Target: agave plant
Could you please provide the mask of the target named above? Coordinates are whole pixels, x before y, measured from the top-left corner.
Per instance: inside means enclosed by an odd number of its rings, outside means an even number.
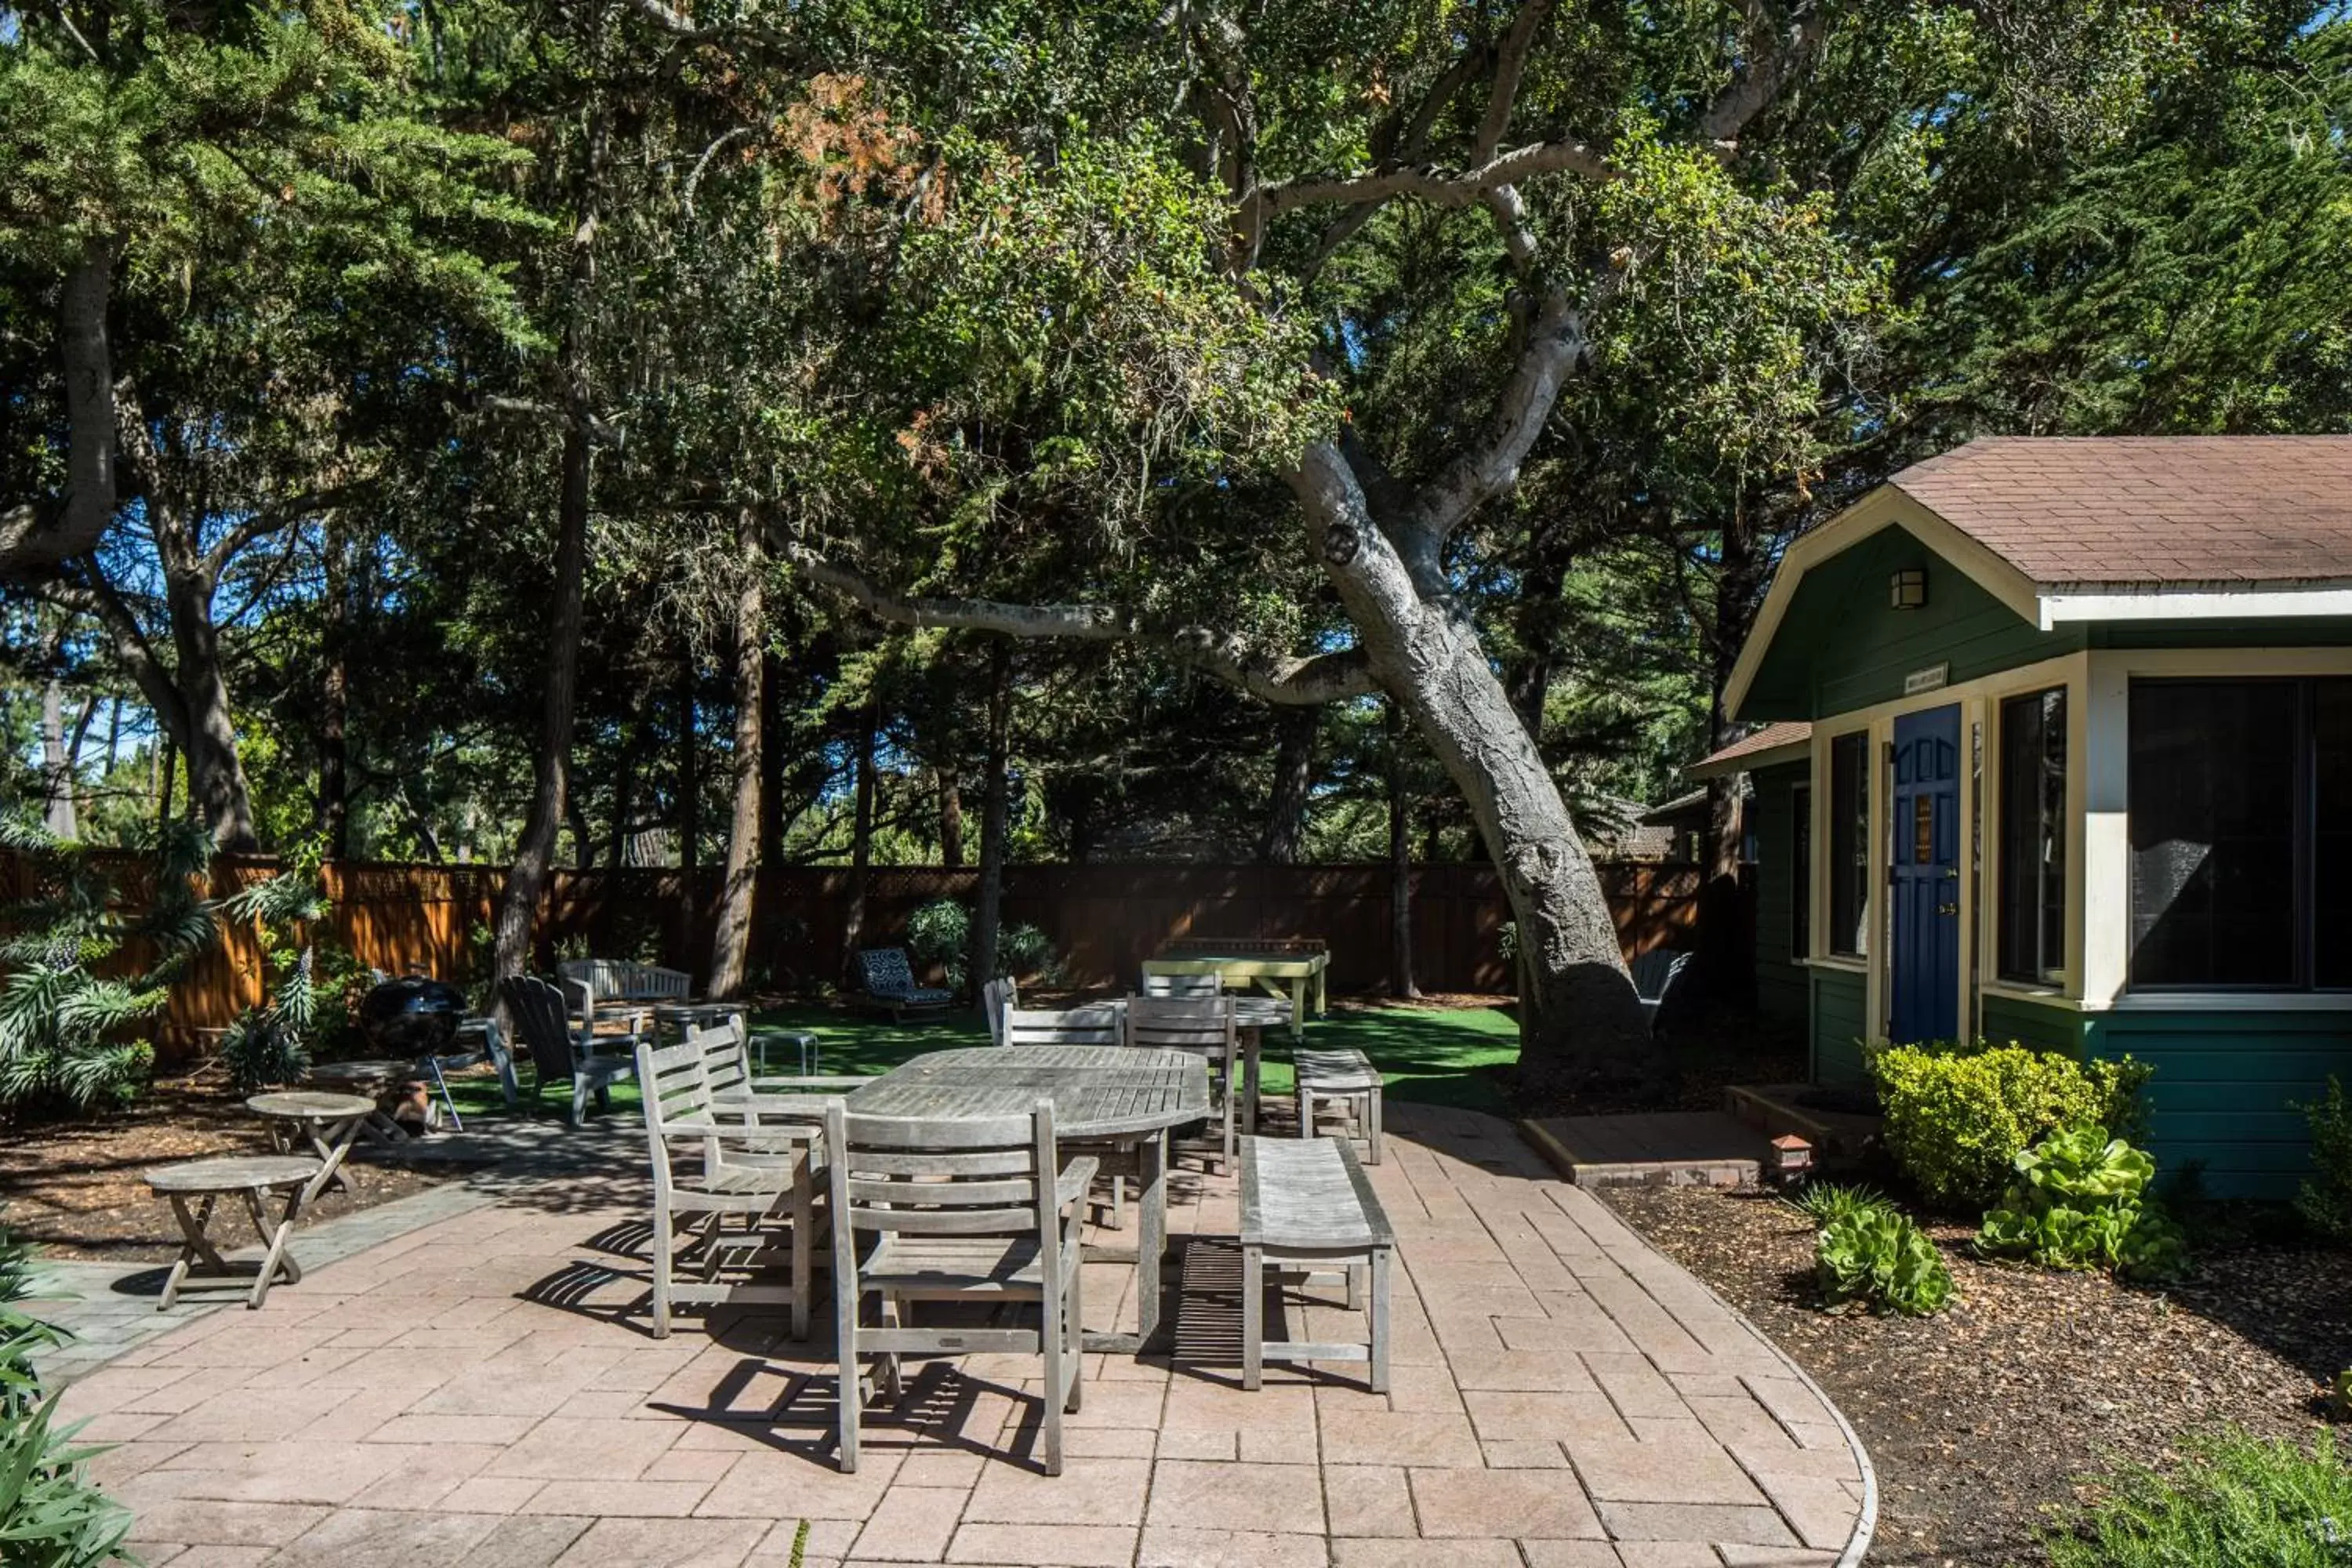
[[[0,913],[0,1107],[50,1096],[85,1108],[135,1087],[152,1058],[148,1041],[127,1036],[163,1009],[171,985],[191,960],[218,939],[217,910],[200,892],[212,850],[203,830],[184,823],[167,826],[152,842],[152,888],[126,900],[116,878],[81,845],[26,823],[0,820],[0,849],[14,851],[32,865],[35,896]],[[126,902],[142,910],[132,916],[122,912]]]

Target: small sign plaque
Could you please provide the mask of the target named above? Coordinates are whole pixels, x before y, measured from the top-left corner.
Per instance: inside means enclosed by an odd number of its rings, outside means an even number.
[[[1948,685],[1950,666],[1946,662],[1907,673],[1905,681],[1905,695],[1912,695],[1937,690]]]

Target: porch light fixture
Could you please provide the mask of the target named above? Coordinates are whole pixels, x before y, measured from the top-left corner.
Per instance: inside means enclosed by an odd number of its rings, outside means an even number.
[[[1785,1186],[1792,1185],[1805,1179],[1813,1163],[1813,1150],[1809,1142],[1794,1134],[1784,1134],[1771,1140],[1771,1177],[1779,1184]]]
[[[1923,607],[1927,601],[1927,583],[1925,568],[1907,568],[1895,571],[1891,577],[1891,606],[1897,610],[1911,610]]]

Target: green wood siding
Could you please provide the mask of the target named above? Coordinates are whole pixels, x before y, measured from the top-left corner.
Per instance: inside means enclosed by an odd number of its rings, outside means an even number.
[[[2202,1164],[2203,1185],[2214,1196],[2290,1199],[2308,1165],[2308,1128],[2294,1104],[2316,1099],[2331,1073],[2352,1080],[2352,1001],[2342,1011],[2297,1012],[2127,1011],[2086,1014],[2017,999],[1988,996],[1984,1009],[1986,1036],[2111,1059],[2128,1055],[2152,1065],[2150,1151],[2168,1173],[2193,1162]]]
[[[1866,996],[1864,976],[1856,973],[1818,967],[1808,970],[1811,991],[1811,1044],[1814,1080],[1822,1084],[1850,1086],[1867,1082],[1861,1044],[1872,1033],[1865,1026]]]
[[[1801,583],[1739,712],[1742,719],[1819,719],[1901,697],[1906,674],[1947,662],[1954,684],[2082,648],[2085,633],[2076,626],[2044,634],[2010,610],[1906,530],[1893,525],[1815,567]],[[1895,570],[1915,566],[1927,573],[1927,603],[1917,610],[1896,611],[1889,605],[1889,582]]]
[[[1756,1005],[1764,1016],[1799,1022],[1808,1016],[1806,973],[1793,952],[1795,886],[1794,845],[1796,789],[1809,777],[1810,764],[1799,763],[1759,770],[1751,775],[1754,792],[1750,803],[1757,846],[1755,961]]]

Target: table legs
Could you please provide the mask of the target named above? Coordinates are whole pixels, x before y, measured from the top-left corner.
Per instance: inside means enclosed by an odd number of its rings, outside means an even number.
[[[1260,1107],[1263,1029],[1249,1028],[1243,1031],[1244,1054],[1243,1098],[1241,1119],[1244,1134],[1255,1135]]]
[[[1083,1349],[1089,1352],[1139,1353],[1153,1339],[1160,1322],[1167,1237],[1167,1132],[1158,1131],[1139,1141],[1139,1234],[1135,1257],[1139,1299],[1139,1332],[1087,1331],[1083,1336]],[[1097,1250],[1093,1256],[1100,1260],[1117,1261],[1120,1254]]]
[[[213,1244],[206,1234],[222,1194],[205,1194],[192,1214],[189,1194],[173,1193],[169,1197],[183,1237],[182,1249],[167,1278],[158,1310],[173,1307],[183,1289],[192,1282],[206,1287],[236,1282],[243,1278]],[[257,1237],[265,1245],[265,1255],[247,1297],[247,1308],[260,1308],[274,1282],[298,1283],[302,1275],[298,1262],[286,1248],[309,1186],[289,1189],[282,1215],[273,1222],[264,1207],[265,1188],[241,1189]],[[201,1263],[202,1274],[191,1268]]]

